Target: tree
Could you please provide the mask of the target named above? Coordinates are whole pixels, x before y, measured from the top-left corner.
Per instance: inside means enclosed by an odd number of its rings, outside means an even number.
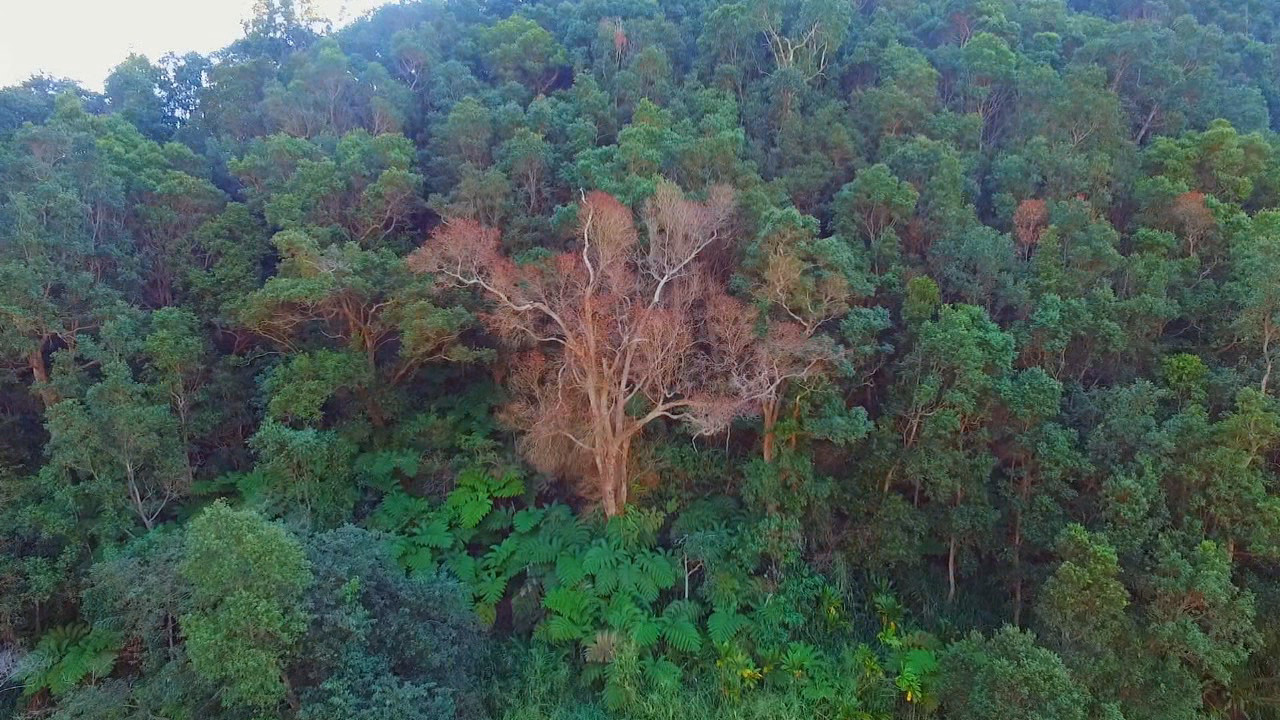
[[[231,707],[242,707],[261,713],[271,712],[288,698],[292,691],[284,672],[291,652],[306,629],[307,618],[303,604],[303,594],[312,581],[312,574],[301,544],[283,528],[250,511],[236,510],[219,501],[194,518],[188,526],[185,554],[178,569],[191,587],[191,609],[182,616],[183,633],[194,670],[202,677],[222,687],[221,704]]]
[[[897,178],[886,164],[879,164],[859,171],[852,182],[844,186],[837,197],[839,217],[873,244],[884,233],[912,215],[919,199],[919,193],[907,182]]]
[[[64,400],[48,410],[46,426],[50,436],[48,448],[50,459],[47,471],[72,473],[98,484],[114,486],[113,500],[129,508],[149,531],[155,526],[167,508],[185,493],[192,479],[178,422],[167,404],[150,400],[146,388],[133,380],[127,367],[117,361],[106,363],[103,380],[89,388],[84,397]]]
[[[554,37],[534,21],[521,16],[511,16],[495,24],[481,35],[481,45],[489,49],[485,55],[486,68],[500,81],[520,83],[534,90],[538,94],[545,93],[555,81],[560,67],[566,63],[567,57],[564,48],[557,43]]]
[[[770,322],[762,334],[757,329],[761,322],[757,311],[741,301],[726,295],[714,299],[706,308],[711,341],[730,364],[730,386],[743,395],[757,400],[762,423],[761,453],[765,462],[773,462],[776,454],[777,427],[788,384],[801,382],[819,375],[835,363],[836,351],[830,344],[808,334],[801,325],[793,322]]]
[[[958,69],[963,78],[961,85],[964,111],[976,113],[982,120],[981,142],[987,142],[995,132],[994,121],[1010,97],[1017,58],[1005,40],[991,32],[978,32],[962,45],[958,54]]]
[[[325,239],[347,239],[368,248],[394,246],[412,228],[416,214],[421,208],[422,177],[410,171],[413,164],[413,145],[403,136],[394,134],[374,135],[359,129],[342,136],[331,152],[310,141],[277,135],[252,143],[245,155],[231,162],[229,167],[247,187],[248,198],[274,227],[289,230],[309,230]]]
[[[1023,201],[1019,204],[1013,218],[1013,223],[1016,237],[1021,250],[1028,258],[1032,254],[1049,222],[1049,214],[1047,204],[1043,200],[1031,198]]]
[[[1262,363],[1259,385],[1261,392],[1267,393],[1280,348],[1280,293],[1273,275],[1280,266],[1280,213],[1264,212],[1254,218],[1252,231],[1232,248],[1233,276],[1228,286],[1239,309],[1233,327],[1238,336],[1257,352],[1256,358]]]
[[[675,186],[664,184],[644,208],[648,244],[642,246],[630,211],[608,195],[593,191],[579,206],[579,248],[522,266],[501,254],[498,232],[467,221],[450,222],[408,260],[414,271],[433,273],[446,283],[481,289],[493,310],[487,319],[492,329],[509,343],[533,347],[516,358],[510,383],[518,398],[506,411],[512,422],[525,431],[524,448],[533,461],[547,467],[573,467],[566,459],[581,452],[590,468],[576,472],[589,478],[583,494],[600,499],[607,515],[619,515],[627,505],[631,443],[646,426],[662,417],[689,423],[700,433],[713,432],[744,411],[742,393],[717,386],[717,375],[726,358],[721,348],[706,341],[710,322],[700,315],[723,293],[700,265],[701,254],[721,237],[729,217],[731,194],[714,188],[706,204],[687,200]]]
[[[1121,633],[1131,630],[1126,612],[1130,602],[1129,592],[1120,581],[1121,570],[1115,549],[1106,542],[1106,538],[1090,533],[1081,526],[1072,524],[1059,537],[1057,550],[1061,563],[1043,586],[1037,614],[1051,631],[1050,643],[1070,659],[1079,658],[1082,663],[1101,662],[1105,650],[1121,639]]]
[[[1089,696],[1072,679],[1060,658],[1050,651],[1036,645],[1034,635],[1006,626],[988,638],[975,632],[948,647],[940,659],[939,695],[943,698],[942,706],[946,715],[977,720],[1015,719],[1036,720],[1084,720]]]
[[[297,682],[301,717],[311,720],[342,720],[396,717],[416,720],[469,717],[477,696],[479,661],[486,647],[462,583],[442,576],[406,576],[387,550],[391,539],[350,525],[309,538],[305,548],[315,580],[307,595],[308,630],[299,642],[302,649],[289,671]]]
[[[532,215],[539,213],[546,190],[545,186],[552,170],[552,149],[542,136],[527,129],[521,129],[498,149],[498,156],[507,174],[518,182],[518,186],[525,199],[527,211]]]
[[[729,354],[738,358],[735,383],[759,397],[762,422],[762,456],[767,463],[774,460],[777,426],[788,386],[832,374],[846,358],[833,341],[818,332],[823,326],[846,315],[859,297],[870,294],[871,286],[858,252],[851,252],[848,244],[838,238],[817,239],[817,221],[791,208],[784,210],[771,209],[762,219],[761,232],[749,248],[742,267],[751,274],[752,291],[761,312],[728,298],[717,307],[719,342],[732,349]]]
[[[406,381],[424,364],[441,361],[468,362],[479,356],[463,344],[461,337],[474,321],[463,308],[440,308],[430,301],[427,287],[404,268],[402,260],[387,250],[365,250],[353,243],[321,247],[312,236],[299,231],[284,231],[272,239],[283,258],[277,273],[256,291],[238,300],[238,319],[251,330],[283,348],[295,349],[317,329],[326,337],[340,342],[364,360],[369,376],[381,375],[390,386]],[[381,423],[381,411],[370,397],[369,412],[375,423]]]
[[[948,600],[954,600],[958,585],[958,562],[965,547],[981,547],[979,539],[992,522],[988,482],[995,461],[989,445],[992,415],[998,403],[997,384],[1010,372],[1014,357],[1013,338],[999,329],[980,307],[943,305],[936,320],[925,320],[918,332],[918,340],[897,371],[899,393],[894,411],[880,421],[897,433],[901,454],[883,479],[883,492],[888,493],[899,470],[912,482],[913,504],[917,507],[928,497],[939,516],[935,525],[944,539],[947,554]]]
[[[104,84],[105,94],[112,112],[118,113],[150,139],[162,142],[171,138],[178,124],[170,99],[174,92],[171,79],[161,67],[154,65],[144,56],[131,54],[124,61],[115,67],[107,77]]]
[[[74,99],[63,95],[52,120],[44,126],[26,128],[16,134],[1,160],[7,201],[0,208],[0,351],[9,367],[19,367],[30,373],[31,386],[47,407],[61,399],[50,383],[50,359],[55,350],[76,348],[82,334],[92,332],[113,314],[119,314],[123,299],[119,279],[128,274],[130,253],[118,227],[124,211],[120,194],[107,189],[119,187],[97,143],[104,121],[89,117]],[[139,136],[126,126],[117,127],[123,135]]]
[[[759,26],[763,32],[775,66],[775,73],[784,77],[794,75],[802,84],[810,82],[823,75],[841,47],[851,20],[851,7],[845,3],[825,2],[794,3],[775,0],[765,0],[752,4]],[[782,113],[784,117],[790,114],[794,90],[786,87],[782,94]]]

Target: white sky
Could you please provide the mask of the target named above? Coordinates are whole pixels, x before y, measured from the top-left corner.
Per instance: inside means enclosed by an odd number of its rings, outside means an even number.
[[[78,80],[88,89],[101,90],[106,75],[132,51],[155,60],[167,52],[185,53],[192,50],[205,53],[218,49],[242,36],[242,22],[250,15],[254,0],[0,0],[0,87],[19,83],[38,71]],[[319,14],[341,24],[391,0],[312,0]]]

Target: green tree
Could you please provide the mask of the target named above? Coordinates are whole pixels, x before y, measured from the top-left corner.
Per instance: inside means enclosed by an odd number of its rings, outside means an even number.
[[[1081,720],[1086,717],[1089,696],[1071,677],[1061,660],[1051,651],[1035,645],[1035,635],[1006,626],[986,638],[976,632],[949,646],[940,659],[939,693],[942,698],[942,711],[948,716],[979,719],[1011,718]]]
[[[258,712],[271,712],[285,702],[292,690],[284,669],[308,623],[302,596],[312,582],[312,574],[301,544],[283,528],[250,511],[236,510],[219,501],[189,522],[184,556],[178,569],[191,586],[191,608],[182,618],[183,632],[193,667],[200,676],[223,687],[220,702],[227,707],[243,706]]]

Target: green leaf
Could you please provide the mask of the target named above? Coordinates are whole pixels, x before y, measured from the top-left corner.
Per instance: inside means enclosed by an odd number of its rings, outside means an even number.
[[[747,618],[732,610],[717,608],[707,619],[708,636],[717,644],[721,644],[729,642],[747,622]]]
[[[465,528],[475,528],[489,513],[493,507],[492,498],[486,495],[463,490],[456,490],[448,496],[447,505],[453,509],[460,525]]]
[[[513,526],[516,532],[523,533],[531,532],[542,520],[546,514],[545,510],[538,508],[526,508],[517,512],[514,517]]]
[[[426,547],[440,549],[446,549],[454,546],[455,538],[451,533],[447,523],[442,517],[433,517],[427,522],[419,526],[417,530],[412,536],[414,541]]]

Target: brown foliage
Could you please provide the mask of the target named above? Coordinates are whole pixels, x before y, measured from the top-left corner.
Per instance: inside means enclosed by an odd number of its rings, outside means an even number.
[[[643,211],[646,236],[642,241],[630,210],[605,192],[586,193],[581,203],[577,247],[536,264],[518,265],[502,253],[498,232],[471,221],[450,221],[407,261],[415,272],[434,273],[440,282],[482,290],[491,307],[484,321],[509,347],[522,348],[508,382],[516,399],[505,409],[504,417],[524,433],[522,445],[527,457],[545,470],[575,475],[584,480],[582,495],[599,499],[610,516],[624,510],[627,496],[630,442],[650,423],[662,417],[691,425],[698,434],[718,432],[735,417],[754,411],[753,385],[742,383],[733,357],[749,340],[741,335],[730,345],[721,341],[715,309],[733,304],[719,285],[708,278],[701,256],[727,226],[732,206],[732,191],[715,188],[706,203],[691,202],[673,185],[663,183]]]
[[[724,365],[714,369],[714,373],[726,377],[736,396],[753,400],[762,419],[762,455],[767,462],[774,459],[776,442],[775,429],[788,383],[812,378],[829,367],[836,358],[837,349],[823,338],[813,337],[809,329],[798,322],[769,322],[762,337],[758,331],[759,318],[756,310],[736,299],[723,295],[707,306],[707,321],[712,341],[720,347]]]
[[[1047,203],[1040,199],[1026,199],[1021,202],[1014,213],[1013,222],[1016,237],[1019,245],[1025,253],[1030,254],[1031,250],[1037,245],[1043,232],[1049,224],[1049,213]]]
[[[1206,195],[1198,190],[1180,194],[1175,200],[1171,210],[1172,217],[1180,227],[1187,244],[1188,254],[1193,257],[1197,255],[1203,242],[1217,226],[1217,221],[1206,202]]]

